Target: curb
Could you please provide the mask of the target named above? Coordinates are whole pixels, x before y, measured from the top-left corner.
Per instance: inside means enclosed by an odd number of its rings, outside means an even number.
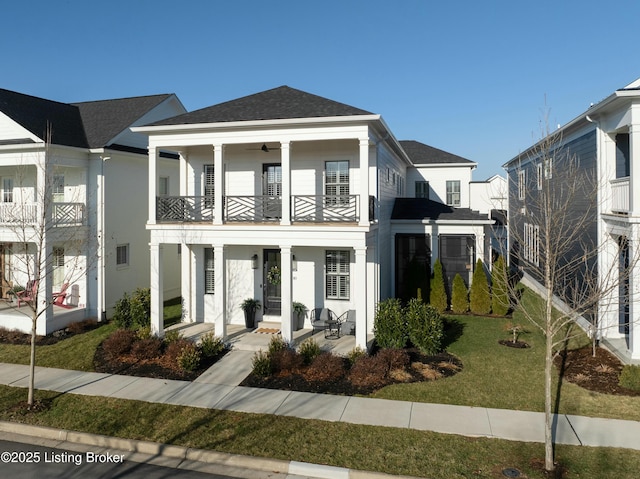
[[[321,479],[420,479],[413,476],[400,476],[377,472],[355,470],[341,467],[267,458],[263,458],[165,444],[147,441],[120,438],[75,431],[70,431],[43,426],[38,426],[4,421],[0,421],[0,433],[7,433],[31,437],[35,439],[70,443],[122,451],[153,457],[161,457],[183,461],[190,461],[229,468],[244,468],[262,472],[277,473]],[[141,459],[128,456],[125,460],[137,462],[146,462],[149,458]]]

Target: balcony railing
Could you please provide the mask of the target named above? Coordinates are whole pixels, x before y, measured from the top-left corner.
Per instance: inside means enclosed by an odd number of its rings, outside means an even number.
[[[293,196],[292,221],[297,222],[356,222],[359,220],[358,195],[341,195],[337,196],[329,195],[313,195],[309,196]]]
[[[628,177],[614,179],[610,181],[612,192],[612,204],[611,209],[613,213],[619,213],[626,214],[629,212],[630,202],[630,178]]]
[[[280,221],[282,214],[282,198],[279,196],[227,196],[225,199],[225,220],[233,222],[265,222]]]
[[[39,205],[32,203],[0,203],[0,224],[5,225],[35,225],[41,220],[40,209]],[[56,202],[51,205],[52,214],[51,218],[55,226],[75,226],[84,224],[84,215],[85,207],[83,203],[70,203]]]
[[[163,196],[157,198],[156,221],[177,222],[211,222],[214,218],[214,196]]]

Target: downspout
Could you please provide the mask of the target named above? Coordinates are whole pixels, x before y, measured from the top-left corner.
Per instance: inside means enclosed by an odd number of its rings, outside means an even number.
[[[104,166],[106,161],[112,158],[108,156],[100,156],[101,165],[100,184],[100,202],[99,206],[100,224],[99,226],[100,230],[100,243],[99,247],[100,251],[99,255],[100,295],[100,300],[98,306],[100,309],[100,321],[105,323],[107,319],[106,310],[106,288],[105,284],[106,272],[106,248],[105,244],[106,240],[105,235],[105,191],[105,185]]]

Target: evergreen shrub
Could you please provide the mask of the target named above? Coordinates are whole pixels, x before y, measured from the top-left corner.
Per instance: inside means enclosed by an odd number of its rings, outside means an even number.
[[[433,276],[431,280],[429,302],[434,307],[441,313],[448,309],[448,299],[446,291],[444,274],[441,261],[437,258],[434,264]]]
[[[483,315],[488,315],[491,311],[491,297],[490,297],[488,281],[482,260],[478,258],[476,265],[470,290],[470,309],[474,314]]]
[[[389,298],[378,303],[376,310],[374,321],[374,334],[378,345],[382,348],[404,348],[408,340],[407,327],[403,310],[400,300],[395,298]]]
[[[453,281],[452,294],[451,304],[451,308],[453,312],[459,314],[466,313],[469,309],[469,301],[468,296],[469,292],[463,278],[460,274],[456,274]]]

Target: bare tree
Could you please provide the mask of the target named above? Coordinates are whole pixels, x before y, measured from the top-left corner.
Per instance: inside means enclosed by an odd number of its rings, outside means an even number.
[[[600,302],[616,289],[638,258],[632,258],[622,275],[616,264],[604,272],[599,265],[599,256],[607,251],[598,233],[597,202],[601,201],[595,154],[577,154],[585,144],[583,138],[565,142],[561,132],[551,132],[545,115],[543,139],[522,156],[510,173],[511,193],[510,241],[512,252],[512,269],[516,266],[533,277],[542,287],[539,292],[543,301],[518,305],[519,311],[533,326],[541,331],[545,338],[544,388],[545,392],[545,468],[550,471],[555,468],[552,437],[553,407],[552,371],[554,359],[564,348],[573,335],[582,334],[575,325],[587,319],[597,328],[597,309]],[[511,297],[518,297],[518,285],[510,282]]]
[[[31,407],[34,402],[36,347],[38,321],[48,314],[52,315],[54,302],[65,298],[52,294],[53,283],[69,285],[86,280],[87,271],[97,259],[96,253],[91,251],[90,231],[86,223],[87,188],[86,181],[71,193],[78,198],[64,198],[68,201],[59,201],[65,186],[61,181],[60,169],[54,156],[51,141],[51,128],[47,129],[44,148],[35,152],[28,160],[15,168],[15,185],[11,193],[10,204],[4,202],[2,214],[3,226],[13,237],[9,264],[4,273],[9,273],[4,279],[12,285],[26,284],[21,292],[13,285],[19,300],[18,305],[25,303],[31,322],[30,366],[27,404]]]

